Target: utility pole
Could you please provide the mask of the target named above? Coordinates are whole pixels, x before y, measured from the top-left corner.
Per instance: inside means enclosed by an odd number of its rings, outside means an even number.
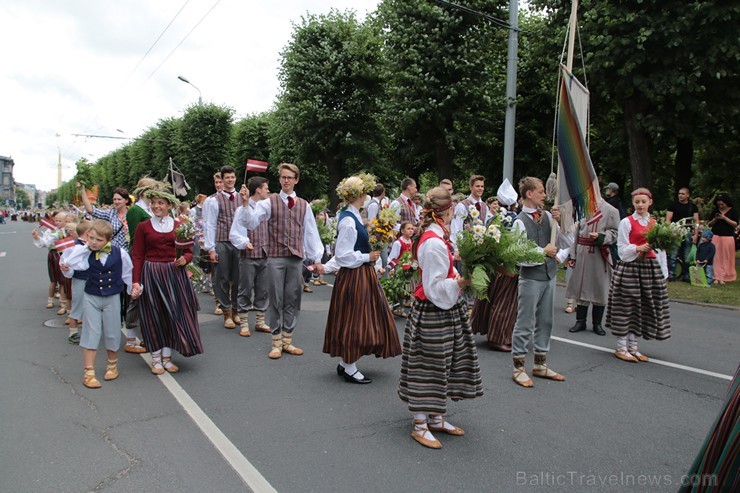
[[[514,163],[515,137],[516,113],[518,49],[518,0],[510,0],[508,42],[506,81],[506,100],[505,123],[504,149],[503,168],[503,178],[508,179],[510,183],[514,183],[513,173]]]

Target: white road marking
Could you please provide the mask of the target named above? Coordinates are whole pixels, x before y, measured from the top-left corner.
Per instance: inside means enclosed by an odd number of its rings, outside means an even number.
[[[168,372],[158,376],[160,381],[174,397],[198,427],[250,489],[253,493],[277,493],[277,491],[246,458],[177,382]],[[139,354],[151,366],[151,357],[149,353]]]
[[[6,252],[0,252],[0,257],[4,257],[6,256]]]
[[[726,380],[731,381],[733,377],[731,376],[692,367],[655,359],[651,357],[648,363],[652,363],[665,366],[688,371],[709,376]],[[557,341],[606,352],[610,353],[614,353],[615,349],[603,347],[581,342],[555,336],[551,336],[551,339]]]
[[[16,234],[16,231],[11,231],[7,232],[0,232],[0,235],[5,234]]]

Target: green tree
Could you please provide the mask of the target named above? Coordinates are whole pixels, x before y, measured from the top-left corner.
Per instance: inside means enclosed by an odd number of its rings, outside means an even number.
[[[359,23],[352,12],[341,13],[334,10],[325,15],[307,15],[295,29],[291,40],[283,52],[280,73],[282,92],[278,100],[274,126],[271,134],[272,156],[293,157],[301,167],[301,191],[310,191],[310,196],[318,196],[328,191],[334,205],[337,201],[334,189],[345,175],[364,169],[370,171],[380,170],[384,151],[384,140],[379,118],[382,92],[381,73],[381,42],[376,25],[371,22]]]
[[[26,209],[30,207],[31,201],[26,191],[20,188],[16,188],[16,209]]]
[[[388,97],[384,106],[388,128],[393,132],[394,155],[413,177],[427,169],[434,169],[439,178],[450,178],[459,173],[454,161],[467,150],[466,168],[480,169],[481,165],[494,160],[492,156],[501,134],[500,118],[503,114],[503,89],[505,62],[506,32],[477,17],[425,0],[386,0],[379,6],[379,17],[384,29],[384,48]],[[465,2],[466,6],[500,17],[498,7],[501,2],[490,0],[473,0]]]
[[[238,182],[244,181],[245,163],[248,158],[270,162],[270,127],[272,120],[272,114],[267,112],[259,114],[247,116],[235,123],[232,130],[231,144],[230,148],[231,162],[237,166],[237,176]],[[266,173],[261,174],[269,179],[275,190],[277,185],[276,163],[272,162]]]

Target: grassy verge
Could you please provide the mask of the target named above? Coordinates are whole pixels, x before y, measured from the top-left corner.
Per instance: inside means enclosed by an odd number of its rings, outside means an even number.
[[[669,298],[675,300],[685,300],[704,303],[727,305],[740,307],[740,268],[736,267],[738,274],[738,281],[722,285],[717,285],[707,288],[696,287],[680,281],[667,283],[668,287]],[[559,270],[557,276],[559,282],[565,284],[565,270]],[[738,257],[740,258],[740,252],[737,252]]]

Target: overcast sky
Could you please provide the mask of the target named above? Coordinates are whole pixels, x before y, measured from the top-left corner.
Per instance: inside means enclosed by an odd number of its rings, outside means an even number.
[[[201,90],[203,101],[233,107],[237,118],[271,109],[278,90],[279,53],[289,41],[293,27],[307,13],[327,13],[331,8],[355,11],[361,20],[378,6],[377,0],[0,0],[0,29],[3,41],[0,53],[0,154],[15,160],[14,179],[49,191],[57,186],[57,145],[61,151],[63,180],[70,180],[76,172],[74,164],[81,156],[94,161],[128,141],[79,137],[74,134],[135,137],[164,118],[181,116],[186,108],[198,100],[198,90],[176,78],[181,74]],[[164,31],[160,40],[146,53]]]

